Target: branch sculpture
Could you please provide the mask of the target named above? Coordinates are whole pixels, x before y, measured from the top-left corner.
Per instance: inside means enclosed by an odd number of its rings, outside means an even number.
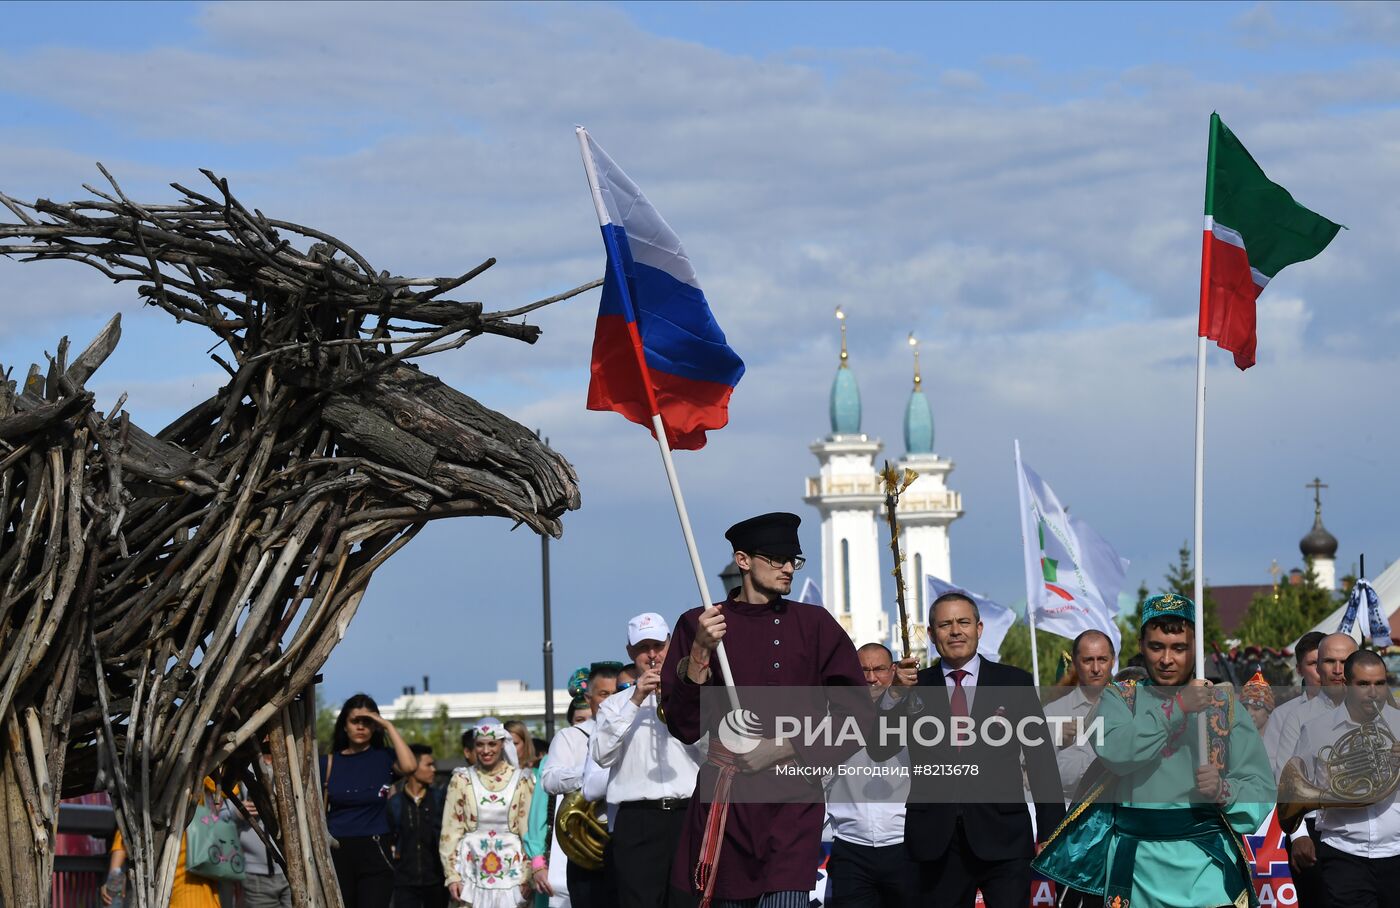
[[[142,300],[213,333],[229,383],[155,435],[134,425],[121,406],[99,413],[85,384],[120,340],[119,317],[70,362],[67,341],[21,382],[0,375],[0,741],[0,904],[48,904],[57,801],[64,794],[109,789],[135,874],[130,903],[143,908],[166,905],[192,796],[206,775],[245,785],[268,822],[274,858],[284,864],[298,906],[339,906],[324,827],[315,749],[313,679],[351,621],[375,570],[434,518],[495,515],[558,536],[563,514],[581,503],[574,469],[524,427],[422,372],[410,361],[489,333],[533,344],[541,331],[519,317],[599,285],[599,280],[516,309],[497,311],[446,296],[494,264],[494,258],[455,278],[406,278],[375,270],[363,256],[335,237],[245,208],[212,172],[208,195],[172,183],[183,198],[172,204],[133,203],[101,165],[111,189],[74,203],[0,201],[18,222],[0,224],[0,253],[30,261],[69,259],[89,265],[116,282],[135,281]],[[272,779],[255,758],[265,745],[272,758]]]

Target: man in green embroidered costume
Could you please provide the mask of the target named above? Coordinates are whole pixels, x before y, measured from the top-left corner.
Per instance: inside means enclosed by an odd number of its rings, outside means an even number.
[[[1103,905],[1109,908],[1205,908],[1258,906],[1241,837],[1256,830],[1273,806],[1275,785],[1267,753],[1249,715],[1230,690],[1194,679],[1195,605],[1183,596],[1166,595],[1149,598],[1143,605],[1140,644],[1150,679],[1110,685],[1101,699],[1102,736],[1091,742],[1098,758],[1085,777],[1067,818],[1051,837],[1032,867],[1072,891],[1065,904]],[[1206,753],[1201,754],[1198,723],[1203,716],[1207,730]]]

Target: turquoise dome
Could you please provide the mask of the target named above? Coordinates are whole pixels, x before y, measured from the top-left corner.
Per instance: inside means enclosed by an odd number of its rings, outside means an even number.
[[[830,420],[833,434],[859,434],[861,423],[861,404],[859,391],[855,377],[851,370],[843,365],[838,369],[832,386],[830,398]]]
[[[921,390],[916,390],[911,393],[906,409],[904,424],[905,449],[907,454],[933,454],[934,434],[933,415],[927,398]]]

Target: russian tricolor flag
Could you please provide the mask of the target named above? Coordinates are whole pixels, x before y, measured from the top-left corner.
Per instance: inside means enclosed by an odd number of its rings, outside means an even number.
[[[730,347],[713,316],[680,240],[642,193],[581,126],[577,130],[607,253],[607,264],[592,353],[591,376],[587,406],[593,410],[612,410],[656,433],[655,417],[659,415],[672,449],[695,450],[705,445],[707,431],[726,426],[728,400],[744,371],[744,363]]]

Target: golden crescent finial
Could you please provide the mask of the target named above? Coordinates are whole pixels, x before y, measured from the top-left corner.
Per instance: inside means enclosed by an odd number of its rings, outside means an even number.
[[[908,337],[908,344],[913,349],[914,365],[914,390],[919,390],[921,386],[921,376],[919,356],[919,341],[912,331]]]

